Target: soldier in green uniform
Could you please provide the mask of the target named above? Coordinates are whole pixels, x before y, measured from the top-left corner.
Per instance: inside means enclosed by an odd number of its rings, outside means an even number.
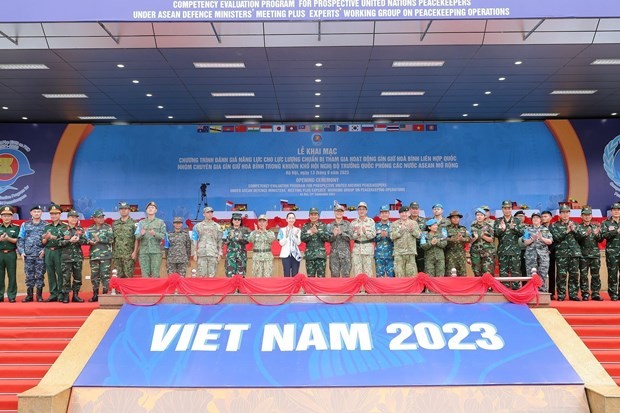
[[[162,243],[166,234],[166,227],[164,221],[156,217],[157,207],[156,202],[152,201],[146,205],[146,219],[139,222],[135,233],[136,238],[139,242],[139,254],[138,252],[140,266],[142,273],[142,277],[153,278],[159,278],[162,261]]]
[[[443,217],[443,213],[444,209],[442,204],[438,203],[434,205],[433,205],[432,209],[433,213],[433,218],[437,221],[440,233],[443,227],[444,228],[445,228],[450,225],[450,221],[447,218]]]
[[[445,250],[446,264],[446,276],[451,275],[452,269],[456,269],[456,274],[459,276],[467,276],[466,263],[466,246],[471,240],[466,227],[460,225],[460,220],[463,216],[457,210],[453,210],[448,217],[450,224],[446,228],[448,237]]]
[[[416,263],[417,248],[416,243],[417,239],[422,235],[418,223],[410,218],[408,207],[404,206],[399,209],[400,219],[392,223],[390,236],[394,243],[393,251],[394,257],[394,269],[396,277],[412,277],[417,275],[418,271]]]
[[[211,278],[215,276],[218,263],[223,254],[222,245],[223,232],[221,226],[212,220],[214,211],[212,207],[207,206],[203,210],[204,220],[194,226],[193,231],[193,240],[195,245],[194,250],[194,258],[197,263],[197,270],[198,276],[203,277],[207,276]]]
[[[608,272],[608,291],[612,301],[617,301],[619,297],[619,293],[618,289],[619,283],[618,277],[620,264],[620,203],[616,202],[611,207],[611,217],[603,222],[601,226],[601,237],[606,240],[606,260]]]
[[[268,220],[266,215],[263,214],[258,217],[258,226],[255,226],[255,230],[250,233],[249,240],[253,245],[253,273],[254,277],[271,277],[273,272],[273,256],[271,248],[272,244],[275,239],[275,235],[273,231],[267,229]]]
[[[415,201],[412,201],[409,206],[410,218],[418,224],[420,230],[420,234],[427,230],[426,225],[426,219],[419,215],[419,203]],[[418,236],[416,240],[416,266],[418,272],[425,272],[424,263],[424,251],[421,247],[420,242],[421,236]]]
[[[581,255],[581,250],[577,238],[576,224],[570,220],[570,207],[563,205],[560,209],[560,220],[551,225],[551,233],[556,244],[556,260],[557,264],[556,287],[559,302],[565,300],[567,275],[568,275],[568,292],[570,301],[581,301],[578,296],[579,288],[579,262]]]
[[[319,210],[316,208],[311,208],[309,212],[309,221],[301,228],[301,241],[306,243],[306,249],[304,257],[306,261],[306,269],[308,277],[325,277],[326,267],[326,255],[325,242],[329,241],[331,237],[326,225],[319,221]]]
[[[186,276],[187,269],[192,252],[192,245],[190,237],[187,231],[183,229],[183,221],[182,217],[173,217],[173,224],[174,230],[168,233],[168,247],[166,259],[167,271],[168,275],[176,273],[184,277]]]
[[[486,212],[483,208],[478,208],[475,215],[476,220],[471,226],[472,243],[470,249],[470,255],[472,268],[474,275],[479,277],[486,273],[494,275],[495,255],[494,235],[493,224],[486,221]]]
[[[86,239],[84,229],[78,225],[79,214],[74,210],[67,212],[67,224],[64,228],[62,236],[59,240],[59,245],[61,253],[62,285],[61,292],[58,300],[64,303],[69,303],[69,291],[73,292],[72,302],[83,302],[84,300],[79,297],[82,281],[83,254],[81,246],[86,244]]]
[[[105,216],[102,210],[95,210],[92,215],[95,224],[86,231],[86,236],[87,242],[90,247],[89,252],[89,258],[91,270],[91,281],[93,289],[93,296],[87,301],[92,302],[97,302],[99,294],[99,287],[102,286],[104,295],[108,293],[109,282],[112,257],[113,230],[110,225],[104,222]]]
[[[581,296],[584,301],[590,300],[590,290],[592,294],[591,299],[597,301],[602,301],[603,299],[600,295],[601,284],[600,275],[600,263],[601,265],[599,244],[602,240],[600,225],[592,221],[592,209],[588,206],[584,206],[581,211],[582,223],[578,225],[576,233],[581,249],[582,255],[580,259],[580,283]],[[590,272],[591,281],[588,280],[588,272]]]
[[[8,288],[6,289],[8,301],[15,304],[17,291],[16,269],[17,261],[16,246],[20,228],[12,223],[14,209],[10,206],[2,206],[0,209],[0,214],[2,221],[2,225],[0,225],[0,302],[4,300],[5,286],[5,273],[8,279]]]
[[[61,211],[60,207],[55,204],[51,204],[49,210],[51,221],[45,228],[45,231],[42,237],[42,242],[45,247],[45,251],[44,255],[49,287],[50,295],[45,301],[48,302],[54,302],[58,301],[63,284],[61,251],[59,247],[59,244],[64,232],[66,225],[60,221]]]
[[[240,275],[245,276],[247,269],[247,255],[246,246],[249,241],[249,230],[242,225],[241,213],[233,213],[231,220],[231,227],[223,233],[224,242],[227,246],[225,269],[227,278],[236,275]]]
[[[113,254],[114,266],[117,271],[117,276],[123,278],[134,276],[135,262],[137,255],[138,242],[135,235],[136,227],[136,222],[130,216],[130,207],[128,203],[124,202],[119,202],[118,209],[120,214],[120,218],[114,221],[112,225],[114,238],[113,247]]]
[[[517,218],[512,217],[512,201],[508,200],[502,202],[502,210],[503,216],[495,220],[494,228],[494,235],[499,241],[497,250],[497,254],[499,259],[499,269],[500,277],[519,277],[521,264],[520,260],[521,256],[521,248],[519,244],[519,239],[524,233],[524,226]],[[518,289],[521,283],[515,282],[511,284],[513,289]],[[509,282],[505,284],[509,287]]]
[[[434,218],[427,221],[426,224],[428,231],[421,236],[421,246],[425,253],[425,273],[431,276],[436,277],[444,276],[445,272],[445,260],[444,249],[447,245],[447,241],[439,227],[439,223]]]

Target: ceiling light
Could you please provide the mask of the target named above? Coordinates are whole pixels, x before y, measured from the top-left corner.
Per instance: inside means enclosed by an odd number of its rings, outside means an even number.
[[[212,92],[211,95],[213,97],[254,97],[256,93],[252,92]]]
[[[207,69],[211,68],[216,69],[233,69],[246,68],[245,63],[241,62],[193,62],[194,67],[200,69]]]
[[[82,120],[113,120],[118,119],[114,116],[79,116],[78,118]]]
[[[320,92],[316,92],[315,95],[316,96],[321,96],[321,93]]]
[[[408,114],[373,114],[372,117],[375,118],[388,118],[386,119],[393,118],[408,118],[412,115]]]
[[[317,118],[320,118],[320,115],[316,115],[313,117]]]
[[[315,108],[319,108],[322,106],[319,104],[314,105]]]
[[[520,65],[524,62],[520,61],[515,61],[514,64],[516,65]]]
[[[28,117],[25,117],[25,116],[20,119],[24,120],[28,120]]]
[[[469,114],[465,113],[461,116],[466,117],[468,117],[468,115]]]
[[[490,91],[485,91],[485,95],[489,95],[493,93]]]
[[[392,67],[440,67],[444,65],[446,61],[393,61]]]
[[[160,105],[156,107],[159,109],[163,109],[165,107]]]
[[[617,112],[613,112],[612,114],[611,112],[611,116],[616,116],[617,114]],[[2,108],[5,109],[5,107]]]
[[[147,97],[151,97],[154,96],[150,93],[147,93],[146,96]]]
[[[137,84],[141,82],[138,80],[132,80],[132,83]]]
[[[319,83],[323,80],[319,79],[315,79],[316,84],[317,83]]]
[[[507,79],[504,77],[499,77],[498,79],[499,81],[503,81]]]
[[[559,113],[523,113],[519,116],[524,117],[554,117],[559,115]]]
[[[38,70],[49,69],[49,67],[43,64],[0,64],[0,70]]]
[[[319,62],[314,64],[316,65],[314,66],[318,67],[322,67],[323,65],[323,64]]]
[[[42,94],[43,97],[50,99],[64,99],[83,98],[87,98],[89,97],[85,94]]]
[[[620,65],[620,59],[597,59],[590,63],[590,65]]]
[[[555,90],[551,92],[550,93],[550,94],[555,95],[589,95],[594,94],[598,91],[596,90]]]
[[[169,114],[168,119],[173,119],[174,117],[170,115]]]
[[[264,117],[261,115],[225,115],[225,118],[228,119],[261,119]]]
[[[478,103],[475,103],[471,106],[476,107],[480,106],[479,105]]]
[[[125,65],[123,64],[117,64],[117,68],[125,68]]]
[[[382,91],[380,96],[423,96],[425,93],[425,91]]]
[[[5,106],[3,106],[2,109],[4,110],[8,110],[9,108]]]

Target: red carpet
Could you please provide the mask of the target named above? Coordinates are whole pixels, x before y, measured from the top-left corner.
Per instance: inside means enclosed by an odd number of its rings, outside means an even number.
[[[0,413],[17,412],[17,394],[36,386],[93,310],[99,307],[97,303],[11,303],[6,302],[0,303]],[[91,295],[84,295],[85,300]]]
[[[614,380],[620,385],[620,301],[611,302],[607,293],[600,294],[606,300],[601,302],[592,301],[584,302],[566,301],[562,302],[552,301],[551,306],[559,311]]]

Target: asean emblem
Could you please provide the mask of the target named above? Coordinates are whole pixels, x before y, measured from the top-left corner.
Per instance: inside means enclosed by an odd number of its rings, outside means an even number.
[[[312,144],[315,146],[321,146],[322,142],[322,138],[321,134],[314,134],[312,137]]]
[[[22,188],[20,189],[13,186],[18,179],[22,177],[34,174],[34,172],[31,168],[27,156],[20,150],[19,150],[22,145],[16,143],[7,147],[4,145],[0,146],[0,195],[10,190],[20,191],[13,195],[19,197],[28,188]]]
[[[617,150],[620,143],[620,135],[618,135],[605,146],[603,157],[603,163],[604,169],[611,181],[610,184],[615,190],[614,195],[620,198],[620,151]]]

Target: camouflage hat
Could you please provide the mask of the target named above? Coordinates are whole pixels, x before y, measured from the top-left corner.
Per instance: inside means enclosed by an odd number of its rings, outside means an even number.
[[[419,203],[414,201],[410,203],[409,208],[412,209],[419,209]]]
[[[30,211],[37,210],[43,210],[43,207],[40,205],[35,205],[30,208]]]
[[[265,214],[261,214],[260,216],[259,214],[258,221],[265,220],[263,221],[268,221],[267,215]]]
[[[584,215],[591,215],[592,213],[592,208],[589,206],[584,206],[581,211],[581,214]]]
[[[203,213],[212,212],[214,212],[214,209],[211,207],[207,206],[203,208]]]
[[[155,206],[153,207],[157,208],[157,204],[153,201],[151,201],[147,203],[145,208],[148,208],[150,206]]]
[[[359,205],[358,203],[357,208],[361,208],[362,207],[367,209],[368,207],[367,208],[367,203],[365,202],[359,202]]]
[[[345,209],[343,205],[337,204],[336,204],[333,209],[335,211],[345,211]]]
[[[130,209],[130,205],[126,202],[119,202],[118,207],[118,209]]]
[[[485,211],[490,211],[490,207],[488,205],[484,205],[479,208]]]
[[[73,210],[68,211],[67,216],[70,217],[78,217],[79,219],[79,215],[78,212],[72,209]]]
[[[410,211],[408,206],[403,206],[399,208],[399,213],[406,212]]]
[[[617,202],[611,205],[611,209],[620,209],[620,202]]]
[[[463,218],[463,215],[459,213],[459,211],[457,210],[452,210],[448,216],[448,218],[452,218],[450,217],[456,216],[460,218]]]
[[[503,207],[501,208],[508,207],[512,208],[513,204],[511,200],[504,200],[501,205]]]
[[[49,209],[49,213],[62,213],[62,211],[59,205],[55,204],[51,204]]]
[[[104,212],[100,209],[93,211],[92,217],[95,218],[103,217],[105,216]]]
[[[237,219],[241,220],[242,218],[242,214],[240,213],[232,213],[231,218],[232,219]]]
[[[318,208],[314,207],[312,207],[311,209],[310,207],[309,214],[319,214],[319,212]]]
[[[178,216],[173,218],[173,223],[183,223],[183,218]]]
[[[530,218],[532,218],[536,217],[541,218],[541,214],[537,213],[539,212],[536,212],[532,213],[532,214]]]
[[[11,206],[6,205],[1,207],[0,208],[0,215],[4,215],[8,214],[9,215],[13,215],[14,213],[14,208]]]
[[[380,212],[387,212],[385,211],[389,212],[390,210],[388,205],[382,205],[380,209]]]
[[[443,205],[441,203],[437,203],[433,205],[432,208],[433,209],[434,209],[438,208],[443,209]]]
[[[571,210],[571,208],[567,205],[562,205],[559,210],[561,212],[570,212]]]

